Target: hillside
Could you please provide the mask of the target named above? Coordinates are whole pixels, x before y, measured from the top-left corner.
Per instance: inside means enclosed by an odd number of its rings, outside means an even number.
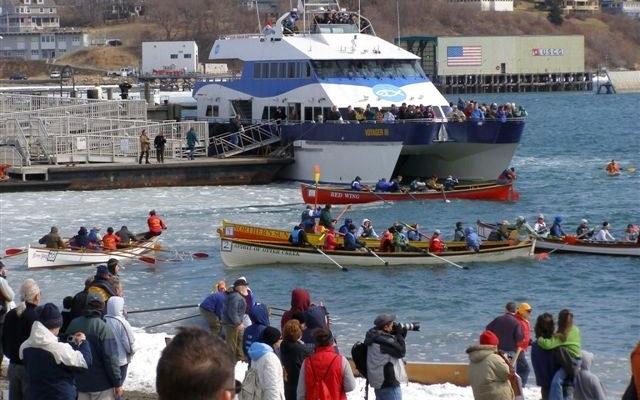
[[[591,17],[568,16],[560,27],[547,21],[547,12],[535,10],[532,2],[519,0],[515,12],[481,12],[468,5],[452,3],[442,0],[402,0],[400,4],[400,32],[401,36],[416,35],[501,35],[542,34],[581,34],[585,36],[585,68],[593,71],[603,64],[613,68],[640,69],[640,20],[617,15],[597,14]],[[87,65],[106,69],[129,65],[138,65],[141,53],[140,42],[150,40],[196,40],[200,48],[201,62],[206,61],[206,57],[217,35],[258,31],[255,12],[237,8],[237,0],[224,0],[217,2],[213,8],[207,0],[184,0],[177,4],[171,0],[148,0],[149,13],[136,22],[85,28],[94,40],[119,39],[123,41],[123,46],[114,48],[94,47],[61,58],[58,62],[76,65]],[[396,2],[384,0],[361,0],[362,13],[370,19],[378,35],[391,41],[397,34]],[[278,0],[281,11],[289,8],[289,0]],[[340,3],[357,9],[357,1],[347,0]]]

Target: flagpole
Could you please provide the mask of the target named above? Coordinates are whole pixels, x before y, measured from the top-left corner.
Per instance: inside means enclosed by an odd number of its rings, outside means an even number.
[[[262,33],[260,17],[259,10],[258,0],[256,0],[255,3],[257,16],[258,22],[258,26],[259,28],[258,33]]]
[[[397,21],[397,41],[396,45],[400,46],[400,23],[399,4],[399,0],[396,0]]]

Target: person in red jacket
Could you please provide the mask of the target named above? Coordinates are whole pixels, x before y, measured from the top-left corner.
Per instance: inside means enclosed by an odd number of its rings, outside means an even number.
[[[388,230],[384,231],[382,236],[380,240],[380,244],[379,251],[382,252],[392,252],[393,250],[393,235],[395,232],[395,227],[390,227]]]
[[[121,240],[121,239],[118,235],[114,234],[114,230],[112,227],[108,227],[107,232],[107,233],[102,239],[102,246],[104,249],[115,250],[117,249],[117,245]]]
[[[442,241],[440,237],[440,230],[436,229],[434,232],[430,241],[429,250],[429,252],[434,253],[440,253],[444,251],[445,251],[446,247]]]
[[[335,232],[334,228],[329,228],[324,242],[323,248],[326,250],[335,250],[338,248],[339,244],[336,239],[335,236]]]
[[[336,353],[334,346],[335,342],[330,330],[325,328],[319,328],[314,333],[316,344],[316,348],[314,354],[305,359],[301,367],[297,390],[297,400],[304,400],[306,399],[313,400],[319,397],[323,389],[328,390],[328,397],[334,400],[347,400],[346,393],[356,389],[356,382],[349,363],[345,357]]]
[[[517,343],[517,347],[519,351],[519,354],[516,365],[516,371],[522,381],[522,387],[525,387],[530,373],[530,369],[526,357],[526,352],[531,342],[530,329],[530,321],[529,323],[532,308],[528,303],[524,302],[518,306],[516,317],[522,328],[523,336],[523,340]]]
[[[149,213],[149,217],[147,221],[148,227],[149,227],[149,231],[146,236],[147,239],[152,238],[150,237],[161,235],[162,231],[167,229],[167,227],[160,217],[157,216],[155,210],[151,210]]]

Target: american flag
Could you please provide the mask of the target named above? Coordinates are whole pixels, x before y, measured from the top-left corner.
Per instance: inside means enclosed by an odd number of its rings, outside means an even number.
[[[482,66],[482,46],[447,46],[447,66]]]

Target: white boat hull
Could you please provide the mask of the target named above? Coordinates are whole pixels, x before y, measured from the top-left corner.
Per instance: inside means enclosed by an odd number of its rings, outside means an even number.
[[[290,264],[335,265],[328,257],[313,251],[306,251],[300,248],[236,240],[222,237],[221,242],[221,257],[226,267],[237,267],[255,265],[280,264]],[[533,243],[524,243],[523,244],[498,250],[482,250],[478,253],[471,251],[443,253],[438,255],[456,263],[483,262],[501,262],[523,257],[530,257],[533,253]],[[441,259],[420,252],[410,253],[379,253],[377,254],[391,265],[441,265],[447,263]],[[381,260],[365,252],[334,251],[329,253],[331,258],[341,265],[350,266],[379,267],[385,265]]]
[[[143,243],[138,247],[128,248],[119,250],[105,252],[88,250],[51,249],[47,248],[33,247],[29,246],[27,258],[27,269],[92,265],[102,263],[106,263],[109,259],[114,258],[120,261],[125,260],[135,260],[138,256],[153,250],[159,237],[155,237]]]

